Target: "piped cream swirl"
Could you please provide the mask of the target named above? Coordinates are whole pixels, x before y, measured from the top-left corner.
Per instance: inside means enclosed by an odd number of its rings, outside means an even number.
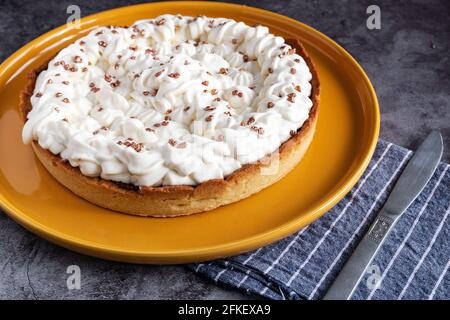
[[[251,27],[243,23],[223,18],[191,17],[176,15],[164,15],[153,19],[138,21],[128,28],[112,27],[99,27],[61,51],[38,76],[31,101],[32,107],[22,133],[25,144],[35,140],[44,148],[66,160],[85,175],[141,186],[181,185],[195,185],[211,179],[222,179],[247,163],[251,163],[278,149],[307,119],[311,106],[311,73],[305,61],[281,38],[270,33],[266,26]]]

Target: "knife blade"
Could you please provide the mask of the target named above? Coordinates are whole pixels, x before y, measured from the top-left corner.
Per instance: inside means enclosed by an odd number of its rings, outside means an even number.
[[[356,288],[379,249],[401,215],[417,197],[421,192],[434,173],[440,161],[443,150],[443,144],[442,137],[438,131],[432,131],[413,155],[394,187],[390,195],[366,234],[361,241],[323,298],[325,300],[339,300],[350,299]]]

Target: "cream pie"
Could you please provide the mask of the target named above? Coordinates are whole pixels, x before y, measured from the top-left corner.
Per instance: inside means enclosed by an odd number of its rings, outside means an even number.
[[[252,27],[226,18],[191,17],[178,15],[165,15],[152,19],[138,21],[129,27],[99,27],[59,52],[52,60],[31,73],[27,88],[21,93],[20,106],[25,122],[22,134],[24,143],[30,143],[41,162],[58,181],[77,195],[99,206],[131,214],[147,216],[179,216],[209,210],[245,198],[278,181],[298,164],[313,138],[319,108],[319,80],[312,61],[298,40],[290,40],[271,34],[268,28],[260,25]]]

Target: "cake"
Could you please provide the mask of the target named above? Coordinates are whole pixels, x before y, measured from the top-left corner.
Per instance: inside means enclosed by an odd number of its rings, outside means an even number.
[[[131,27],[100,26],[62,50],[51,60],[32,72],[20,98],[20,107],[25,123],[22,133],[23,141],[32,145],[34,152],[51,175],[75,194],[99,206],[129,214],[161,217],[185,215],[209,210],[243,199],[277,182],[298,164],[312,141],[316,125],[319,105],[319,80],[313,62],[298,39],[284,39],[269,32],[268,28],[260,25],[252,27],[226,18],[191,17],[178,15],[165,15],[152,19],[137,21]]]

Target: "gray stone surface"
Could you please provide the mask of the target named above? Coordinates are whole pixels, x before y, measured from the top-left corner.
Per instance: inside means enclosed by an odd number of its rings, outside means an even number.
[[[382,117],[381,137],[409,148],[415,148],[420,140],[432,129],[439,129],[443,134],[446,147],[444,159],[450,162],[450,118],[449,114],[450,92],[450,4],[447,0],[424,1],[261,1],[233,1],[264,8],[292,17],[314,27],[334,39],[350,52],[366,70],[376,89],[380,101]],[[53,299],[182,299],[244,299],[249,297],[238,292],[218,287],[214,284],[197,276],[182,266],[146,266],[109,262],[76,254],[39,239],[0,213],[0,298]],[[112,1],[104,0],[50,1],[38,0],[12,1],[0,0],[0,61],[37,36],[66,22],[66,7],[74,3],[80,6],[83,15],[140,1]],[[381,8],[382,17],[381,30],[370,31],[365,27],[366,9],[369,4],[378,4]],[[73,264],[80,265],[82,272],[82,289],[69,291],[66,287],[66,267]]]

